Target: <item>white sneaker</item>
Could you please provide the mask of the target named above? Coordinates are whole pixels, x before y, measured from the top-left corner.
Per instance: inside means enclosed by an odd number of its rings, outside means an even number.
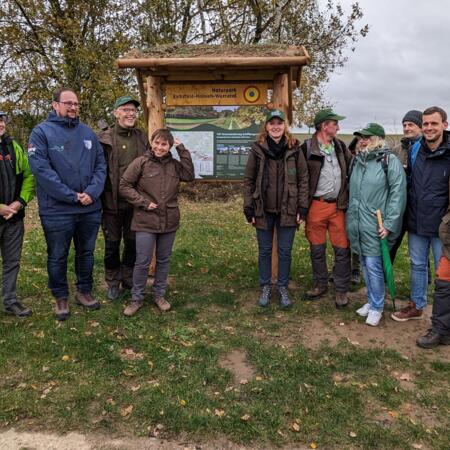
[[[382,317],[382,313],[374,310],[369,310],[366,321],[366,324],[372,326],[378,326]]]
[[[366,317],[369,313],[370,307],[369,303],[367,303],[362,306],[362,307],[357,310],[356,311],[357,314],[362,317]]]

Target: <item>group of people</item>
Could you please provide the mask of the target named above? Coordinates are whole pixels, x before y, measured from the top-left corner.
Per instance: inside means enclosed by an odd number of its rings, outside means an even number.
[[[126,290],[131,290],[131,298],[124,310],[125,316],[133,316],[143,305],[150,262],[155,248],[156,264],[153,288],[153,299],[160,311],[167,311],[172,307],[165,298],[170,258],[180,216],[177,199],[179,182],[194,180],[194,168],[189,151],[166,129],[156,129],[149,142],[146,133],[136,128],[138,101],[128,96],[119,97],[114,105],[115,124],[97,135],[92,129],[79,121],[80,106],[76,92],[70,88],[60,88],[54,94],[51,111],[47,119],[31,131],[27,153],[6,132],[8,115],[0,111],[0,245],[3,269],[2,295],[5,311],[18,317],[28,317],[33,313],[17,299],[16,288],[24,231],[24,209],[33,197],[36,188],[41,222],[47,246],[48,285],[55,300],[55,319],[62,321],[70,316],[67,264],[72,240],[75,247],[76,303],[90,310],[100,309],[100,304],[93,294],[94,251],[98,232],[101,225],[105,240],[104,265],[108,299],[115,300]],[[170,150],[174,144],[180,160],[173,158]]]
[[[450,177],[450,136],[446,112],[441,107],[431,107],[422,112],[415,110],[408,111],[402,120],[404,135],[401,144],[391,150],[386,142],[385,130],[380,124],[370,123],[354,133],[354,139],[348,146],[337,138],[339,122],[346,118],[329,109],[319,110],[314,119],[315,134],[301,144],[292,136],[285,122],[285,113],[274,109],[267,114],[265,123],[250,152],[244,176],[244,213],[248,223],[255,226],[259,252],[258,257],[260,296],[257,304],[263,308],[269,305],[272,293],[272,245],[276,242],[278,258],[277,288],[280,308],[290,308],[292,304],[288,291],[292,249],[296,229],[304,222],[306,237],[310,245],[313,286],[305,295],[308,300],[320,299],[327,293],[330,277],[334,283],[336,309],[347,308],[350,282],[358,279],[361,266],[367,290],[367,302],[356,311],[371,326],[378,326],[382,318],[385,299],[385,279],[380,240],[387,239],[392,265],[405,232],[408,231],[408,245],[411,264],[411,288],[410,299],[405,307],[391,315],[393,320],[401,322],[422,318],[427,299],[430,246],[433,252],[436,275],[431,329],[416,341],[423,349],[450,344],[450,207],[449,203]],[[329,277],[326,253],[327,233],[334,252],[334,267]]]
[[[450,343],[450,210],[449,206],[450,142],[446,112],[438,107],[430,107],[423,112],[411,110],[403,118],[404,137],[399,147],[389,150],[385,140],[385,131],[381,125],[372,123],[354,133],[355,138],[349,146],[337,138],[340,120],[346,119],[328,108],[318,112],[314,119],[315,133],[302,144],[289,132],[283,111],[270,110],[249,155],[244,178],[244,215],[256,229],[259,252],[258,261],[261,292],[257,305],[264,307],[269,305],[272,293],[272,249],[275,231],[278,257],[277,289],[281,309],[293,305],[288,293],[292,248],[296,231],[303,222],[310,246],[313,286],[306,293],[306,299],[319,299],[327,293],[329,281],[326,252],[327,233],[334,252],[333,280],[335,291],[335,304],[338,309],[347,308],[350,281],[358,278],[361,265],[367,289],[367,303],[356,311],[370,326],[377,326],[382,318],[385,296],[385,282],[379,239],[388,239],[392,262],[406,230],[411,262],[411,299],[406,307],[391,316],[396,321],[420,319],[427,302],[429,251],[432,247],[437,272],[431,329],[417,340],[418,345],[427,348]],[[98,231],[102,227],[105,241],[104,264],[108,298],[115,301],[128,289],[132,296],[124,310],[125,316],[132,316],[143,306],[150,262],[155,249],[156,265],[153,287],[153,301],[162,312],[172,307],[165,297],[171,254],[180,219],[177,197],[180,182],[194,180],[194,168],[189,151],[166,129],[157,129],[148,141],[147,134],[136,127],[139,102],[128,95],[118,98],[114,105],[115,124],[97,134],[78,119],[80,106],[76,92],[68,87],[55,91],[49,118],[32,129],[27,153],[6,132],[8,114],[0,112],[0,246],[3,268],[2,296],[6,312],[23,318],[32,314],[17,298],[16,289],[24,231],[24,209],[33,197],[36,186],[40,217],[47,245],[48,285],[54,298],[56,320],[66,320],[70,315],[67,261],[72,240],[75,247],[76,303],[88,309],[99,309],[100,304],[93,294],[94,252]],[[180,159],[174,159],[170,151],[174,144]],[[382,225],[377,221],[377,212],[382,216]]]

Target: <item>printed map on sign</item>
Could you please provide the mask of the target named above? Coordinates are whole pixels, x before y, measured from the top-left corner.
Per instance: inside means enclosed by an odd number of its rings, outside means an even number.
[[[214,132],[194,131],[187,132],[181,131],[173,131],[174,137],[179,139],[190,152],[193,160],[195,171],[195,178],[202,178],[205,176],[212,176],[214,173]],[[176,154],[176,151],[171,152]]]

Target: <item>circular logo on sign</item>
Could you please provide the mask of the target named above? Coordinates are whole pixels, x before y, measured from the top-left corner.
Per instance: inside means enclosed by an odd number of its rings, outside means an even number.
[[[254,103],[259,100],[260,96],[260,92],[258,88],[255,86],[248,86],[244,91],[244,97],[246,101],[250,103]]]

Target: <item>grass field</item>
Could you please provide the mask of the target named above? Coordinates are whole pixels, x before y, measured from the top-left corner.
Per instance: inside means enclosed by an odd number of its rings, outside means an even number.
[[[228,202],[195,203],[184,200],[182,204],[182,226],[178,234],[172,261],[168,297],[174,309],[163,316],[152,306],[149,294],[147,306],[131,319],[122,315],[123,301],[110,302],[105,299],[102,262],[103,240],[99,237],[95,261],[96,293],[102,302],[102,310],[89,312],[71,304],[72,318],[61,324],[54,320],[47,283],[45,245],[35,212],[28,215],[19,290],[21,297],[35,311],[31,319],[22,321],[0,314],[0,427],[4,429],[93,432],[107,435],[172,437],[181,435],[200,442],[207,448],[209,440],[219,438],[256,446],[304,445],[308,448],[415,449],[450,449],[450,347],[427,351],[417,350],[413,339],[427,327],[427,322],[396,324],[386,316],[379,329],[369,329],[353,311],[364,302],[364,296],[354,292],[348,311],[335,311],[332,297],[316,302],[302,301],[303,293],[311,284],[308,247],[301,230],[296,237],[292,271],[292,296],[296,304],[290,312],[280,311],[275,298],[268,310],[257,309],[257,247],[253,229],[245,223],[241,210],[241,199]],[[396,268],[399,295],[408,295],[408,265],[403,247]]]

